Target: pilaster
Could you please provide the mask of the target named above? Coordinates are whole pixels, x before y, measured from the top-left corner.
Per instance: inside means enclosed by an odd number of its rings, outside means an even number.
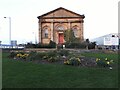
[[[83,22],[79,23],[81,24],[81,39],[84,40],[84,38],[83,35],[84,37],[83,32],[83,28],[84,30],[83,26]]]
[[[51,39],[53,42],[53,36],[54,32],[53,31],[54,27],[53,26],[53,22],[51,22]]]
[[[42,33],[42,24],[43,23],[39,22],[39,41],[41,44],[42,40],[42,35],[41,37]]]

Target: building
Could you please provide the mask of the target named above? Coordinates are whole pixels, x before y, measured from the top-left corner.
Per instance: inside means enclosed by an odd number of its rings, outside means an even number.
[[[17,46],[17,40],[11,40],[11,45],[13,46]]]
[[[97,46],[99,46],[106,49],[119,49],[120,41],[120,33],[110,33],[112,34],[108,34],[97,38],[91,40],[91,42],[96,42]]]
[[[84,29],[83,25],[84,21],[83,19],[86,17],[83,15],[81,15],[74,12],[61,7],[59,8],[58,8],[54,10],[42,15],[37,17],[39,20],[39,43],[48,44],[50,41],[51,40],[55,42],[57,43],[55,44],[61,44],[65,42],[64,37],[64,30],[73,30],[74,34],[76,38],[80,38],[80,40],[83,40],[84,39],[83,32],[83,27]]]

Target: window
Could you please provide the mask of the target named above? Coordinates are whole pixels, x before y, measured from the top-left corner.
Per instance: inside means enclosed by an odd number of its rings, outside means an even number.
[[[48,28],[44,28],[46,29],[43,29],[43,36],[44,38],[48,38]]]
[[[44,37],[47,38],[48,38],[48,29],[45,29],[44,32]]]
[[[77,37],[78,35],[78,31],[77,27],[73,27],[73,29],[72,29],[74,33],[74,36]]]
[[[60,25],[60,26],[57,27],[57,30],[64,30],[64,27]]]

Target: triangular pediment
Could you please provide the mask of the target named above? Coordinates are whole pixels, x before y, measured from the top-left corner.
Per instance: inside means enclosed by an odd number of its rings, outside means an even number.
[[[58,8],[54,10],[40,16],[37,17],[40,18],[47,18],[60,17],[83,17],[84,19],[84,15],[81,15],[74,12],[61,7],[59,8]]]

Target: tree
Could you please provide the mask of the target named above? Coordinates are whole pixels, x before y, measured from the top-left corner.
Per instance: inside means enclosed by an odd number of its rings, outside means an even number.
[[[67,43],[75,42],[73,41],[77,38],[75,38],[73,30],[65,30],[64,33],[64,38]]]
[[[90,43],[89,39],[86,39],[86,43],[90,44],[88,43]]]
[[[88,47],[90,43],[89,39],[86,39],[85,43],[86,41],[86,47],[88,50]]]
[[[86,47],[86,43],[82,42],[80,38],[76,38],[74,35],[74,34],[73,30],[67,30],[65,31],[64,32],[64,38],[66,42],[65,44],[67,48],[85,48]]]
[[[92,42],[88,44],[88,49],[95,49],[96,43],[97,42]]]

